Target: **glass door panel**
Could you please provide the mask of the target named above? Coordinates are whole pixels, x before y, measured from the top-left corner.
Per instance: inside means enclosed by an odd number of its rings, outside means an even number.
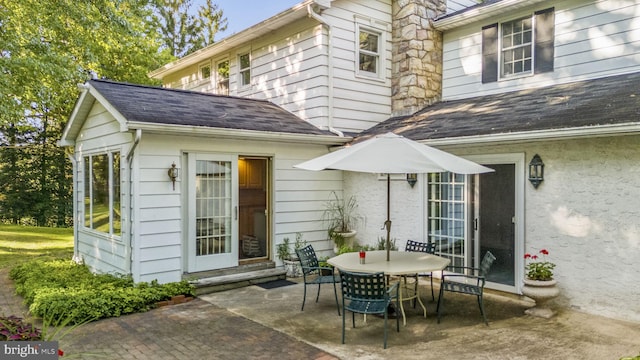
[[[487,277],[487,281],[510,286],[515,286],[515,245],[515,227],[514,220],[516,215],[515,206],[515,164],[490,164],[489,167],[493,168],[495,172],[479,175],[479,200],[477,205],[479,216],[479,223],[477,231],[480,259],[488,250],[497,257]]]
[[[466,184],[464,175],[449,173],[429,173],[428,178],[428,241],[436,243],[436,254],[451,259],[451,265],[462,266],[467,265],[467,244],[465,240],[467,232],[466,199]]]
[[[189,182],[190,186],[188,190],[190,202],[189,220],[188,267],[190,272],[237,266],[237,237],[236,233],[237,223],[237,176],[237,162],[232,157],[208,155],[190,155],[189,160]]]

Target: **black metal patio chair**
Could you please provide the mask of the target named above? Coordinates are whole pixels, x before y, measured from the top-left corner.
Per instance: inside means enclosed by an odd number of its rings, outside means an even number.
[[[303,275],[304,287],[303,303],[302,304],[301,311],[303,311],[306,300],[307,285],[317,285],[318,287],[316,302],[317,303],[319,299],[321,284],[333,284],[334,291],[334,295],[336,302],[338,311],[338,315],[340,315],[340,305],[338,301],[336,283],[340,283],[340,278],[336,276],[333,267],[320,267],[315,251],[311,245],[308,245],[300,249],[296,249],[296,254],[300,261]]]
[[[352,312],[352,325],[355,329],[355,313],[383,315],[384,319],[384,348],[387,349],[387,329],[388,309],[392,301],[398,299],[398,282],[388,288],[384,273],[357,273],[344,271],[340,271],[341,286],[343,303],[342,324],[342,344],[345,344],[345,335],[346,313],[348,311]],[[399,333],[399,316],[396,316],[397,330]]]
[[[407,240],[405,247],[405,251],[410,252],[421,252],[426,253],[433,254],[435,253],[436,245],[434,242],[420,242],[412,240]],[[435,300],[433,285],[433,277],[431,272],[427,273],[420,273],[412,276],[415,277],[415,290],[417,294],[418,280],[420,276],[430,277],[431,292],[432,296],[432,301],[436,301]],[[413,303],[414,309],[416,305],[416,301],[414,298]],[[405,281],[406,284],[406,278]]]
[[[458,266],[450,266],[445,269],[450,271],[461,270],[468,273],[464,274],[458,273],[443,273],[441,280],[439,296],[437,307],[437,313],[438,323],[440,323],[442,309],[444,301],[443,296],[445,291],[454,292],[464,294],[472,295],[476,296],[480,310],[482,316],[486,325],[488,326],[488,322],[486,318],[483,303],[483,291],[485,283],[485,278],[496,258],[490,251],[487,251],[481,263],[479,268]]]

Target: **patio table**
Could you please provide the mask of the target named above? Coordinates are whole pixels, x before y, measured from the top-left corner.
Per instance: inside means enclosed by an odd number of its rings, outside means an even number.
[[[365,264],[360,264],[359,252],[351,252],[342,254],[327,260],[329,264],[335,267],[339,270],[344,270],[354,272],[371,273],[382,272],[388,276],[395,276],[410,275],[418,273],[426,273],[436,271],[441,271],[449,265],[450,260],[436,255],[418,252],[412,252],[390,251],[390,261],[385,260],[387,252],[383,250],[366,251]],[[406,325],[406,318],[402,302],[416,298],[423,310],[424,315],[426,318],[426,308],[421,299],[418,291],[407,297],[403,296],[404,291],[401,291],[399,302],[404,325]]]

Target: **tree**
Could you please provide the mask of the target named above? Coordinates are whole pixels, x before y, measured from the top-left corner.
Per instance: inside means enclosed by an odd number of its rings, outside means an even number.
[[[206,0],[206,3],[200,6],[197,11],[198,16],[190,14],[192,7],[192,0],[156,0],[156,24],[163,39],[164,45],[174,57],[182,57],[202,48],[214,43],[215,35],[220,31],[226,30],[227,26],[227,20],[223,15],[223,11],[211,0]]]
[[[147,84],[154,82],[146,76],[148,72],[173,59],[167,51],[161,51],[162,42],[153,20],[154,4],[147,0],[0,0],[0,171],[0,184],[2,191],[0,198],[0,216],[14,221],[27,217],[42,225],[64,225],[71,213],[71,165],[65,150],[56,146],[78,95],[77,84],[87,81],[90,71],[115,80]]]

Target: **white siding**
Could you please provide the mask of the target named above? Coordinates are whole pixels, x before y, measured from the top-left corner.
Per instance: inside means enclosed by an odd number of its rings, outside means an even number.
[[[480,94],[489,94],[550,85],[556,83],[564,83],[616,74],[635,72],[640,70],[640,3],[636,1],[595,1],[587,4],[583,1],[570,0],[543,4],[537,7],[491,19],[481,23],[477,23],[444,33],[443,99],[449,100],[476,96]],[[515,79],[506,80],[485,84],[481,84],[481,28],[492,23],[511,20],[551,6],[555,6],[555,54],[554,71]]]
[[[315,172],[296,169],[292,166],[327,152],[326,146],[312,146],[305,144],[281,144],[273,142],[256,142],[215,139],[203,137],[173,136],[169,137],[143,133],[142,140],[136,151],[136,161],[139,165],[139,172],[136,176],[139,195],[134,202],[134,217],[136,221],[136,231],[134,245],[134,263],[137,269],[133,277],[138,281],[148,281],[156,278],[162,282],[179,280],[186,267],[185,243],[186,239],[183,207],[187,204],[186,195],[183,191],[183,181],[187,180],[181,172],[174,190],[165,172],[174,161],[179,169],[183,169],[182,153],[219,153],[239,155],[267,156],[273,158],[273,183],[272,218],[273,233],[271,254],[275,253],[275,244],[281,242],[284,237],[294,239],[297,232],[302,233],[305,240],[321,254],[328,255],[333,246],[321,221],[324,203],[329,199],[332,191],[340,191],[342,187],[342,173],[337,171]]]
[[[320,128],[331,126],[342,131],[359,132],[387,119],[391,113],[391,0],[368,0],[348,1],[336,0],[321,14],[331,26],[332,47],[329,46],[329,31],[315,20],[308,18],[304,19],[245,44],[227,53],[212,55],[213,65],[218,59],[228,58],[230,62],[230,95],[266,99],[284,108]],[[362,76],[356,76],[357,46],[356,22],[381,32],[383,42],[381,70],[381,79],[373,79]],[[201,91],[209,91],[212,83],[196,81],[199,66],[195,65],[168,75],[163,80],[164,84]],[[238,56],[250,51],[252,61],[250,86],[240,87],[238,80]],[[331,125],[329,117],[331,110],[333,101],[333,119]]]
[[[96,102],[81,130],[75,148],[75,155],[78,166],[77,182],[74,189],[77,195],[77,201],[75,205],[75,225],[78,229],[77,236],[77,251],[87,265],[95,271],[102,272],[128,274],[130,270],[129,254],[130,250],[128,241],[129,237],[128,222],[130,220],[125,209],[128,203],[124,192],[127,187],[126,178],[128,173],[125,158],[131,143],[132,137],[130,133],[120,133],[120,125],[110,113],[100,104]],[[122,232],[121,236],[113,237],[83,227],[84,221],[83,215],[84,207],[84,199],[83,195],[84,189],[83,156],[90,154],[100,154],[107,150],[120,151],[121,159],[121,188],[123,192],[121,196]]]

